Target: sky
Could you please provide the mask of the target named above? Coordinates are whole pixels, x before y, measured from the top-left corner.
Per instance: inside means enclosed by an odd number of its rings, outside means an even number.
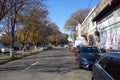
[[[64,30],[64,25],[67,19],[69,19],[71,15],[75,12],[80,9],[90,8],[91,10],[97,3],[98,5],[99,0],[48,0],[46,3],[48,7],[49,15],[48,16],[52,22],[56,23],[56,24],[59,28],[60,31],[64,33],[68,33]],[[90,3],[91,1],[91,5]]]

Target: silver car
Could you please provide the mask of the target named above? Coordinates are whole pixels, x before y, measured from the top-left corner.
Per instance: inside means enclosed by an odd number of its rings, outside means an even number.
[[[1,54],[2,53],[10,52],[10,48],[8,47],[3,47],[0,49],[1,50]]]

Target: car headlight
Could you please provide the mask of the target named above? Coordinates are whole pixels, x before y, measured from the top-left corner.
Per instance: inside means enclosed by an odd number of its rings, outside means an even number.
[[[81,58],[81,61],[85,64],[89,63],[87,62],[89,61],[85,58]]]

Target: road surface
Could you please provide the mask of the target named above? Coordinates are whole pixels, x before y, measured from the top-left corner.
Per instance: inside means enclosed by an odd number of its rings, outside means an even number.
[[[0,65],[0,80],[91,80],[91,71],[86,70],[82,69],[79,69],[78,66],[77,61],[76,63],[74,54],[69,52],[67,48],[56,48],[58,49],[54,49],[41,52],[37,54],[35,54],[31,56],[14,61],[7,63],[3,65]]]

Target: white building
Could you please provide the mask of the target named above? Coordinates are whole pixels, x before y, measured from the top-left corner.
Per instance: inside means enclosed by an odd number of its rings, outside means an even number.
[[[107,50],[111,50],[120,51],[120,0],[111,0],[107,1],[107,3],[105,0],[101,0],[104,2],[100,4],[103,5],[105,5],[105,2],[106,4],[106,6],[99,12],[99,11],[98,9],[99,14],[98,12],[97,16],[92,20],[95,21],[97,23],[97,27],[100,34],[100,45],[101,47],[105,47]]]
[[[75,43],[75,47],[79,45],[87,45],[87,43],[84,37],[82,36],[81,35],[81,24],[79,23],[76,27],[76,38]]]
[[[83,41],[87,43],[85,44],[91,46],[96,45],[94,42],[95,41],[94,38],[94,33],[96,30],[96,23],[92,21],[93,19],[96,15],[96,5],[90,12],[83,22],[80,24],[82,25],[78,24],[78,26],[76,28],[77,33],[78,35],[77,34],[78,39],[83,40]],[[85,41],[84,41],[84,40],[85,40]]]

